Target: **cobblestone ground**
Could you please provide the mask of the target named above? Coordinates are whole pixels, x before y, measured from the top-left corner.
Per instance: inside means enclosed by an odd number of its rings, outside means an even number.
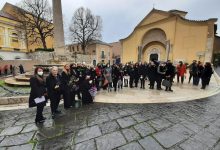
[[[171,150],[220,150],[220,94],[209,98],[187,102],[163,104],[105,104],[97,103],[79,108],[72,108],[68,110],[63,110],[63,106],[61,104],[62,114],[56,119],[52,121],[49,107],[45,108],[44,113],[47,118],[46,122],[42,125],[36,126],[34,122],[35,113],[36,109],[30,109],[7,111],[0,111],[0,149],[3,150],[7,149],[11,150],[15,149],[26,150],[36,149],[37,150],[58,150],[65,149],[69,150],[73,149],[80,150],[108,150],[112,149],[123,150],[162,150],[166,149]]]

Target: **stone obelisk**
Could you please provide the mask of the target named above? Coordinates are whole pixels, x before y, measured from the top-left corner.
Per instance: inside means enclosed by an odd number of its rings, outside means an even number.
[[[53,16],[54,32],[54,47],[56,55],[64,55],[65,51],[64,33],[63,24],[62,7],[61,1],[62,0],[52,0],[53,6]]]

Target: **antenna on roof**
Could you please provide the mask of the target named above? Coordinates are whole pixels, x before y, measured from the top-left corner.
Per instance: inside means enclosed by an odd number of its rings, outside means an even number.
[[[153,3],[153,10],[155,7],[155,3]]]

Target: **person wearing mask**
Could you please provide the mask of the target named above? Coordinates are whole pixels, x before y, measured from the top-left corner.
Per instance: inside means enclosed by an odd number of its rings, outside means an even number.
[[[34,76],[30,78],[30,86],[31,88],[29,100],[29,107],[37,107],[37,110],[35,119],[35,123],[37,124],[42,123],[44,122],[46,118],[44,117],[43,116],[43,111],[44,107],[46,104],[46,99],[47,94],[46,87],[43,75],[43,69],[39,67],[36,67],[34,71]]]
[[[179,65],[177,65],[177,83],[179,83],[179,78],[181,78],[181,83],[183,84],[186,72],[186,67],[181,60],[180,62],[179,60]]]
[[[213,70],[211,66],[211,63],[207,62],[205,64],[204,71],[203,69],[201,77],[202,81],[202,85],[201,89],[205,89],[207,85],[208,85],[210,80],[213,73]]]
[[[55,115],[61,114],[61,111],[58,110],[59,102],[60,104],[61,94],[61,78],[59,74],[58,73],[58,67],[54,66],[51,69],[51,73],[49,75],[46,79],[47,90],[48,92],[48,96],[50,100],[50,104],[52,116],[52,120],[53,119],[57,116]]]
[[[64,65],[63,72],[61,74],[61,93],[63,94],[64,104],[64,108],[67,109],[72,107],[71,104],[70,89],[70,84],[69,86],[70,78],[70,68],[69,64],[65,64],[67,65]]]

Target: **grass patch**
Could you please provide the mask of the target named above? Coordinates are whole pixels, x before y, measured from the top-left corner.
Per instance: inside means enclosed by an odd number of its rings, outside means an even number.
[[[0,80],[0,86],[1,86],[5,85],[4,80]]]

